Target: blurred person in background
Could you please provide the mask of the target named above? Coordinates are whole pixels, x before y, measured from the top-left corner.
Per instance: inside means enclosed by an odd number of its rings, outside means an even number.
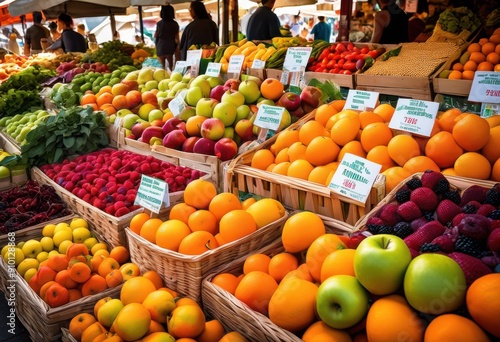
[[[261,3],[262,6],[258,7],[249,20],[247,30],[247,40],[270,40],[274,37],[281,37],[280,26],[281,26],[280,21],[278,17],[272,10],[275,4],[275,0],[262,0]]]
[[[426,27],[425,21],[428,15],[427,2],[422,0],[418,2],[418,3],[416,12],[409,18],[408,27],[409,41],[412,42],[416,41],[417,42],[423,42],[427,40],[430,35],[424,34]]]
[[[219,43],[219,33],[218,28],[214,21],[211,19],[202,1],[192,1],[189,10],[193,21],[186,26],[182,34],[180,45],[181,60],[185,60],[187,55],[187,50],[193,45],[208,45],[213,42],[218,45]]]
[[[176,61],[179,57],[179,45],[180,41],[179,36],[179,26],[175,20],[175,13],[174,9],[171,5],[161,6],[161,13],[160,11],[161,20],[157,23],[156,30],[154,34],[156,46],[156,52],[159,61],[165,69],[166,65],[168,61],[168,67],[173,71],[173,56],[176,55]]]
[[[52,43],[54,42],[61,37],[61,33],[58,31],[57,27],[57,23],[54,21],[53,21],[49,23],[48,27],[51,35]]]
[[[17,55],[20,55],[20,48],[18,43],[17,40],[18,37],[16,33],[13,32],[9,34],[8,49]]]
[[[79,33],[74,30],[74,25],[73,20],[71,16],[65,13],[62,13],[58,16],[57,21],[58,29],[61,33],[61,38],[59,39],[46,50],[50,50],[48,51],[56,50],[60,48],[65,52],[87,52],[87,43],[84,37]]]
[[[331,26],[327,23],[325,21],[325,17],[323,16],[318,16],[318,18],[319,22],[314,26],[311,32],[312,35],[314,35],[314,39],[316,40],[320,39],[330,43],[330,39],[332,31],[332,30]]]
[[[290,24],[290,31],[293,37],[294,37],[298,36],[301,32],[302,23],[300,21],[300,15],[294,15]]]
[[[241,32],[246,36],[247,36],[247,29],[249,20],[258,7],[253,7],[249,9],[248,9],[247,13],[241,18],[240,23]]]
[[[48,29],[41,24],[43,17],[41,12],[35,11],[33,14],[33,18],[34,24],[26,30],[25,38],[24,50],[24,54],[27,56],[34,54],[43,53],[43,48],[41,42],[42,39],[50,39],[50,33]]]
[[[381,10],[375,14],[374,25],[374,29],[371,42],[373,43],[388,44],[397,44],[409,41],[408,34],[408,16],[404,10],[397,4],[395,0],[377,0]]]

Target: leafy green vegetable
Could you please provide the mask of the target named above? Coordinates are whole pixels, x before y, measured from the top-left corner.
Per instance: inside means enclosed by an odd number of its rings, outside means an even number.
[[[106,126],[105,113],[100,111],[94,112],[91,107],[74,107],[67,109],[63,109],[56,115],[51,117],[45,122],[40,123],[37,127],[28,133],[26,137],[26,143],[21,148],[22,155],[27,157],[27,161],[30,166],[36,166],[40,165],[60,162],[71,155],[84,154],[92,152],[109,144],[108,138],[106,134]]]
[[[448,9],[441,13],[438,19],[438,22],[443,30],[449,32],[457,34],[464,30],[467,30],[471,32],[475,31],[481,24],[480,19],[471,11],[465,7],[458,7],[456,8]]]
[[[326,80],[322,82],[314,78],[309,81],[308,85],[313,86],[321,90],[322,94],[321,101],[323,103],[328,103],[335,100],[343,99],[339,87],[334,83],[330,81]]]

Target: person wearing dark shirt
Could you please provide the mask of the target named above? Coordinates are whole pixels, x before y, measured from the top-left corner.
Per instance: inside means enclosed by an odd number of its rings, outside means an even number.
[[[402,42],[408,42],[408,15],[397,5],[395,0],[377,0],[382,10],[375,14],[375,22],[374,31],[372,37],[372,43],[389,44],[398,44]]]
[[[158,58],[164,69],[165,68],[167,60],[169,68],[173,70],[173,55],[178,51],[179,41],[179,24],[174,20],[175,16],[174,8],[170,5],[162,6],[160,14],[162,19],[157,23],[156,30],[154,36],[156,40],[156,51]]]
[[[262,0],[261,2],[262,6],[259,7],[250,18],[248,23],[247,32],[247,40],[269,40],[275,37],[281,37],[280,28],[280,22],[278,17],[272,10],[275,4],[275,0]]]
[[[423,41],[418,39],[420,34],[424,32],[426,27],[426,24],[424,20],[426,15],[428,11],[427,6],[427,1],[419,1],[418,3],[416,12],[409,18],[408,26],[409,42],[420,41]],[[424,40],[425,41],[427,37],[425,37]]]
[[[41,12],[35,11],[33,14],[33,20],[34,24],[26,30],[25,39],[24,49],[24,53],[27,57],[31,54],[37,54],[43,52],[43,48],[41,44],[41,40],[50,38],[50,33],[48,29],[41,24],[43,17]]]
[[[186,26],[182,34],[180,45],[181,57],[182,61],[186,59],[187,51],[191,45],[208,45],[213,42],[218,45],[219,43],[219,34],[217,26],[213,20],[212,20],[207,12],[204,4],[200,1],[194,1],[190,3],[190,13],[193,21]]]
[[[325,22],[325,17],[323,16],[318,16],[318,18],[319,22],[314,26],[310,34],[314,34],[314,39],[316,40],[318,39],[323,40],[327,42],[330,42],[330,38],[332,31],[331,26]]]
[[[83,52],[83,53],[87,51],[87,43],[84,37],[73,29],[73,19],[69,15],[65,13],[61,13],[57,19],[58,29],[61,33],[61,37],[50,46],[47,50],[52,51],[56,50],[60,48],[65,52]]]

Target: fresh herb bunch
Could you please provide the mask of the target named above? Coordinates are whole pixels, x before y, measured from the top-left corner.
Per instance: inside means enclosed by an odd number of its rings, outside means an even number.
[[[41,89],[41,83],[47,79],[52,77],[58,74],[53,70],[43,68],[37,65],[34,65],[29,67],[18,73],[11,76],[4,82],[0,86],[0,93],[5,93],[12,89],[33,90],[37,90]]]
[[[31,111],[33,109],[42,107],[42,100],[39,94],[39,90],[21,90],[11,89],[4,93],[0,93],[0,118],[10,116],[27,111]]]
[[[441,13],[438,19],[438,22],[443,30],[449,32],[453,33],[458,34],[464,30],[469,30],[467,31],[474,32],[481,24],[480,19],[471,11],[465,7],[457,7],[459,8],[448,9]]]
[[[91,107],[75,107],[67,109],[63,109],[56,115],[51,117],[46,121],[40,124],[26,136],[26,143],[21,148],[22,155],[27,157],[27,161],[30,166],[35,166],[60,162],[66,158],[73,155],[90,153],[109,144],[108,138],[106,134],[106,126],[105,113],[100,111],[94,112]]]

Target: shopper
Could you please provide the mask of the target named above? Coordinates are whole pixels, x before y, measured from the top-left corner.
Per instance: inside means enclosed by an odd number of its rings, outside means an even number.
[[[426,27],[425,20],[428,14],[427,4],[426,1],[419,1],[418,3],[416,12],[409,19],[408,27],[409,37],[409,42],[420,41],[424,41],[428,38],[425,34],[419,37],[425,31]]]
[[[156,49],[156,53],[160,62],[165,69],[166,65],[168,61],[168,67],[173,71],[173,56],[176,55],[177,60],[179,57],[179,45],[180,41],[179,34],[179,26],[175,20],[175,13],[174,9],[171,5],[161,6],[161,11],[160,13],[161,19],[157,24],[155,33],[154,33]]]
[[[43,49],[41,44],[41,40],[50,38],[50,33],[48,29],[41,24],[43,17],[41,12],[35,11],[33,14],[33,20],[34,24],[26,30],[25,39],[24,50],[24,54],[27,56],[34,54],[42,53]]]
[[[61,37],[61,33],[58,31],[58,27],[57,22],[53,21],[47,26],[49,26],[50,34],[52,39],[52,43],[54,42]]]
[[[214,21],[211,20],[203,2],[197,0],[190,3],[190,13],[193,21],[186,26],[182,34],[180,45],[181,59],[185,61],[188,48],[193,45],[202,45],[214,43],[219,44],[219,34],[217,26]]]
[[[262,6],[259,7],[250,18],[248,23],[247,32],[247,40],[269,40],[275,37],[281,37],[280,28],[280,22],[278,17],[272,10],[275,4],[275,0],[262,0],[261,2]]]
[[[325,21],[325,17],[323,16],[318,16],[318,18],[319,22],[314,26],[311,32],[314,36],[315,41],[316,40],[323,40],[330,43],[330,39],[332,32],[331,26],[327,23]]]
[[[290,24],[290,31],[293,37],[295,37],[299,35],[301,31],[301,28],[302,24],[300,21],[301,18],[300,15],[293,15],[292,21]]]
[[[56,50],[60,48],[65,52],[87,52],[87,44],[85,38],[81,34],[73,30],[74,25],[73,20],[71,16],[65,13],[62,13],[58,16],[57,21],[58,29],[61,33],[61,38],[52,44],[47,50],[52,51]]]
[[[402,42],[409,42],[408,31],[408,17],[405,11],[399,7],[395,0],[377,0],[381,10],[375,14],[375,21],[374,30],[371,41],[374,43],[387,44],[398,44]]]

